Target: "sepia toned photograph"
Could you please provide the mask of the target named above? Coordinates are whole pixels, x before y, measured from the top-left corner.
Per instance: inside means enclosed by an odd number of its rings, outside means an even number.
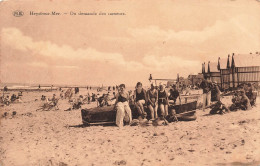
[[[0,166],[260,166],[260,11],[260,0],[116,0],[0,0]]]

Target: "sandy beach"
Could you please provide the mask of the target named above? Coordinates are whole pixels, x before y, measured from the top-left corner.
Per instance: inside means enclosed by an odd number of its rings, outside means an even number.
[[[10,106],[1,107],[0,154],[0,166],[33,166],[37,165],[46,166],[86,165],[97,166],[105,165],[154,166],[179,165],[217,165],[221,166],[236,165],[256,165],[260,164],[260,126],[259,97],[257,100],[257,107],[253,107],[251,111],[238,111],[223,115],[208,115],[209,109],[204,112],[201,110],[197,110],[197,120],[188,122],[179,122],[171,123],[167,126],[149,126],[145,127],[137,126],[132,127],[126,126],[121,129],[115,126],[99,126],[81,127],[82,122],[80,110],[63,111],[70,107],[68,100],[59,100],[59,110],[43,111],[35,111],[42,103],[40,97],[43,92],[28,92],[23,95],[23,102],[11,104]],[[83,108],[93,107],[97,103],[93,103],[89,105],[83,105]],[[50,98],[53,92],[44,92],[46,96]],[[16,111],[16,115],[12,115],[13,111]],[[7,112],[6,117],[2,116]]]

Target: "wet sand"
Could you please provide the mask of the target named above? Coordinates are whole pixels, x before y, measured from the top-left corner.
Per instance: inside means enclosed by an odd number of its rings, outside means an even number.
[[[223,115],[208,115],[209,109],[204,112],[201,110],[197,110],[197,121],[171,123],[167,126],[160,126],[156,127],[152,126],[145,127],[135,126],[133,127],[127,126],[121,129],[114,126],[94,126],[82,128],[81,114],[79,110],[63,111],[71,106],[66,100],[59,100],[59,110],[43,111],[34,111],[43,103],[39,100],[43,92],[29,92],[24,94],[22,103],[11,104],[10,106],[0,107],[1,114],[0,135],[0,165],[8,166],[13,165],[17,166],[54,165],[91,165],[95,166],[108,165],[123,165],[136,166],[141,165],[145,166],[188,165],[217,165],[221,166],[232,165],[260,165],[260,102],[258,97],[257,102],[258,106],[249,111],[238,111]],[[83,108],[96,106],[96,102],[89,105],[84,105]],[[53,92],[44,92],[46,96],[51,97]],[[5,117],[2,117],[5,111],[9,114]],[[12,111],[16,111],[16,115],[12,116]],[[34,101],[37,97],[38,101]]]

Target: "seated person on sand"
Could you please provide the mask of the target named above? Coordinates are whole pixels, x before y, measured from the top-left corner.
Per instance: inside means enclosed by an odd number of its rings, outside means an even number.
[[[239,91],[235,91],[235,92],[232,98],[232,103],[234,103],[230,106],[230,110],[233,111],[238,111],[236,110],[240,109],[241,103],[241,95]]]
[[[99,96],[97,100],[100,107],[104,107],[103,106],[104,101],[103,103],[105,95],[104,93],[100,98]]]
[[[168,95],[165,89],[164,85],[160,85],[159,87],[158,96],[158,104],[161,111],[161,115],[162,117],[166,117],[168,114]]]
[[[62,100],[64,98],[64,94],[63,90],[61,90],[60,97]]]
[[[147,95],[148,103],[148,107],[150,111],[151,115],[151,118],[152,120],[157,118],[158,116],[157,112],[158,108],[158,92],[155,88],[153,84],[151,84],[151,89],[148,90]]]
[[[241,90],[241,105],[240,106],[242,110],[251,110],[251,106],[249,98],[247,97],[244,90]]]
[[[17,96],[16,100],[18,103],[22,102],[22,101],[21,97]]]
[[[41,98],[42,101],[46,101],[46,96],[42,95]]]
[[[10,105],[10,99],[8,94],[7,96],[3,98],[3,104],[8,105]]]
[[[144,105],[146,104],[147,100],[146,92],[142,87],[142,83],[140,82],[138,82],[136,86],[136,91],[135,89],[134,96],[135,106],[137,107],[139,115],[143,117],[141,118],[145,118],[147,114],[144,109]]]
[[[170,94],[169,99],[174,101],[174,104],[176,104],[176,101],[179,96],[179,92],[176,87],[176,85],[174,85],[173,85],[171,90],[170,88]]]
[[[53,106],[53,108],[54,106],[57,111],[59,109],[57,105],[58,104],[58,100],[60,99],[56,98],[56,94],[53,94],[53,96],[49,103],[49,105]]]
[[[251,106],[255,105],[257,95],[255,95],[257,94],[253,92],[253,87],[249,82],[248,86],[248,90],[246,92],[246,96],[249,98]]]
[[[83,105],[83,99],[82,101],[83,97],[81,94],[79,97],[75,98],[75,101],[73,103],[73,109],[77,109],[81,108],[82,103]]]
[[[99,106],[101,107],[106,106],[110,106],[111,105],[111,101],[108,94],[102,94],[104,95],[98,98]]]
[[[11,97],[11,102],[15,102],[15,101],[17,98],[15,94],[14,93]]]
[[[92,102],[95,102],[96,100],[96,96],[93,92],[92,94]]]
[[[111,106],[111,100],[109,96],[111,94],[108,92],[109,93],[105,95],[104,102],[106,106]]]
[[[116,116],[116,125],[119,127],[123,127],[124,123],[124,121],[128,123],[130,123],[132,120],[132,114],[131,110],[129,106],[129,95],[125,90],[125,84],[121,84],[119,87],[118,94],[116,94],[115,110],[117,111]]]
[[[229,113],[230,112],[228,108],[220,101],[218,101],[211,106],[210,114],[222,114]]]
[[[63,111],[66,111],[76,110],[80,108],[81,108],[81,106],[83,103],[83,97],[81,94],[79,97],[75,97],[73,100],[72,105],[72,107],[71,107],[66,110]]]

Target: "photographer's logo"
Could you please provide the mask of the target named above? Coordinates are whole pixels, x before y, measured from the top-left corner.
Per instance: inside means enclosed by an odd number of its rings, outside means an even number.
[[[20,17],[24,15],[24,12],[19,10],[17,10],[13,12],[13,16],[18,17]]]

